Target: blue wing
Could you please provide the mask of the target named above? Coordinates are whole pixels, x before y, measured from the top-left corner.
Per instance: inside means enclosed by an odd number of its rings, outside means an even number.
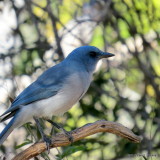
[[[57,93],[61,88],[65,79],[66,78],[70,75],[66,68],[67,67],[61,67],[63,66],[59,64],[59,65],[54,66],[49,69],[42,74],[39,78],[25,89],[13,102],[10,108],[5,112],[0,116],[2,116],[9,113],[14,111],[25,105],[32,103],[36,101],[48,98],[57,94]]]

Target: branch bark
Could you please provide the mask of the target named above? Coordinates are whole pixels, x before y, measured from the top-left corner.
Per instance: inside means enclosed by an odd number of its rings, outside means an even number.
[[[141,137],[134,134],[131,130],[120,124],[115,122],[111,122],[104,120],[98,120],[100,121],[95,121],[97,122],[87,124],[82,127],[81,127],[69,132],[72,134],[73,138],[73,142],[75,142],[93,134],[101,132],[107,132],[112,133],[116,135],[120,136],[131,141],[135,143],[140,143],[141,141]],[[17,155],[11,160],[27,160],[34,157],[38,155],[46,150],[46,146],[44,142],[39,142],[34,144]],[[68,139],[64,133],[59,133],[52,137],[52,143],[50,147],[51,148],[66,146],[71,144],[71,143]]]

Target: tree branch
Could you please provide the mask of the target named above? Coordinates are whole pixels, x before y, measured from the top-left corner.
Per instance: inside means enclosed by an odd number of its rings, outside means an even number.
[[[97,122],[87,124],[82,127],[76,129],[70,132],[72,134],[73,138],[73,142],[75,142],[93,134],[101,132],[107,132],[112,133],[116,135],[120,136],[131,141],[135,143],[140,143],[142,138],[136,135],[129,129],[120,124],[115,122],[111,122],[104,120],[98,120],[100,121],[95,121]],[[46,150],[46,146],[44,142],[39,142],[37,143],[36,143],[31,146],[14,157],[12,160],[27,160],[34,157],[38,155]],[[56,135],[52,137],[52,143],[50,147],[51,148],[66,146],[71,144],[71,143],[68,139],[64,133],[57,133]]]
[[[47,0],[47,7],[46,7],[48,14],[51,19],[52,24],[53,28],[53,30],[54,34],[57,47],[57,52],[59,55],[61,60],[65,59],[64,58],[63,49],[62,51],[61,42],[61,38],[59,36],[57,26],[57,19],[54,15],[52,11],[51,5],[51,1],[49,0]]]

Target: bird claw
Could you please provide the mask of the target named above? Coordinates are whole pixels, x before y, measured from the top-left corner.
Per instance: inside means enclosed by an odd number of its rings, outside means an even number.
[[[70,142],[73,143],[74,141],[73,142],[74,139],[71,132],[69,132],[65,130],[63,130],[64,133],[67,137]]]
[[[73,137],[71,133],[71,132],[66,131],[66,130],[59,125],[52,121],[53,120],[47,119],[45,119],[55,127],[59,129],[67,136],[69,141],[72,143],[73,143]]]
[[[44,135],[43,139],[46,144],[46,148],[48,152],[49,155],[50,152],[50,146],[52,143],[52,141],[49,137],[45,136]]]

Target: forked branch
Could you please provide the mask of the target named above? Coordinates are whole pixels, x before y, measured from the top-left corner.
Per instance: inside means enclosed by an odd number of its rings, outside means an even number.
[[[83,139],[88,136],[92,135],[96,133],[103,132],[107,132],[115,134],[131,141],[135,143],[140,143],[142,138],[136,135],[129,129],[120,124],[115,122],[111,122],[104,120],[100,120],[93,123],[90,123],[83,126],[72,131],[71,132],[71,133],[73,137],[73,142]],[[39,142],[34,144],[17,155],[11,160],[27,160],[34,157],[38,155],[46,150],[46,146],[44,142]],[[52,148],[66,146],[71,144],[71,143],[68,139],[65,134],[61,133],[59,133],[52,137],[52,145],[49,147]]]

